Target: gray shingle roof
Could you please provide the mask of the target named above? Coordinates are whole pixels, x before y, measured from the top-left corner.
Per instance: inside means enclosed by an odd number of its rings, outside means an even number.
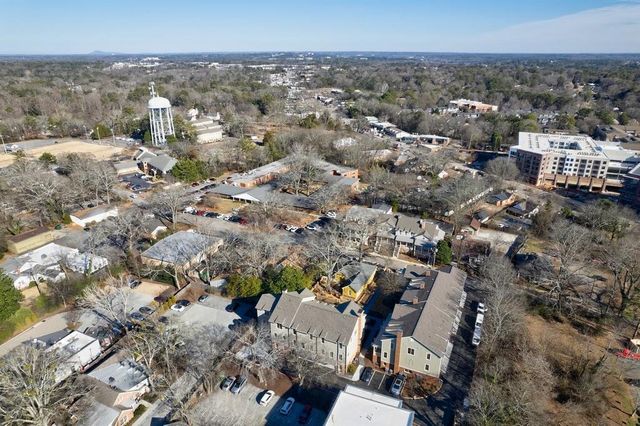
[[[189,262],[195,257],[205,251],[209,248],[222,243],[221,239],[194,232],[182,231],[173,234],[161,240],[141,254],[142,256],[169,264],[178,265],[182,265]]]
[[[284,292],[278,297],[269,319],[270,323],[281,324],[286,327],[291,328],[301,333],[309,334],[333,342],[341,343],[347,345],[355,329],[361,309],[357,304],[348,304],[342,308],[317,301],[310,290],[306,289],[299,293],[291,292]]]
[[[395,306],[388,326],[386,330],[387,334],[392,334],[399,330],[403,331],[403,336],[410,336],[441,358],[446,352],[448,344],[466,279],[466,273],[456,267],[450,267],[436,272],[432,271],[429,276],[421,277],[414,277],[402,297],[402,303]]]
[[[377,269],[375,265],[371,265],[366,263],[351,263],[342,268],[339,272],[345,276],[346,286],[350,287],[357,292],[362,288],[372,274],[376,272]]]

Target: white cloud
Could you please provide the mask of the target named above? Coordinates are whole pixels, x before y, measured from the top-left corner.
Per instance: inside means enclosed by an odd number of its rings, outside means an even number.
[[[462,40],[455,49],[473,52],[508,53],[640,53],[640,4],[622,4],[566,15],[551,19],[520,24],[484,33]]]

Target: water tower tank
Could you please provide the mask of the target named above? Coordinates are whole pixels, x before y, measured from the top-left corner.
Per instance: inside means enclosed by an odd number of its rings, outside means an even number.
[[[153,145],[156,146],[164,145],[166,142],[166,137],[174,134],[173,116],[172,115],[171,105],[168,99],[158,96],[155,90],[154,84],[152,81],[149,86],[151,95],[148,105],[151,137]]]

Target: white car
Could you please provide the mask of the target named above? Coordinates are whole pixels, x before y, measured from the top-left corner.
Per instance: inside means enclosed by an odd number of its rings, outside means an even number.
[[[336,212],[332,211],[330,211],[326,213],[326,216],[329,218],[333,219],[337,218],[337,216]]]
[[[264,406],[268,405],[274,396],[275,394],[275,392],[271,390],[269,390],[264,393],[259,402],[259,405]]]
[[[280,414],[284,415],[288,415],[290,412],[292,408],[295,403],[295,399],[292,397],[288,397],[282,406],[280,410]]]
[[[313,231],[318,231],[320,229],[317,225],[313,224],[310,224],[306,226],[307,229]]]
[[[299,228],[295,226],[292,226],[287,230],[294,233],[297,231],[298,231]]]
[[[484,303],[478,303],[477,309],[477,313],[484,314],[488,311],[487,310],[486,307]]]
[[[177,304],[175,304],[171,306],[171,310],[175,311],[180,312],[184,311],[186,308],[184,305],[175,303]]]

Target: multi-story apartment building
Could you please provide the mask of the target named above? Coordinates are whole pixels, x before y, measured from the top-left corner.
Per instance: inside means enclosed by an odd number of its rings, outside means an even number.
[[[263,294],[256,305],[258,320],[268,320],[273,345],[283,345],[314,353],[320,363],[333,366],[339,371],[343,372],[359,353],[365,321],[365,316],[361,307],[353,301],[340,305],[332,305],[317,301],[312,291],[306,289],[300,292],[284,292],[279,295]]]
[[[605,191],[607,187],[618,188],[622,186],[620,178],[624,173],[640,161],[640,153],[625,149],[617,144],[605,142],[598,142],[587,136],[581,135],[545,134],[520,132],[518,145],[511,147],[509,156],[514,159],[524,179],[528,182],[538,186],[569,187],[584,189],[591,191]]]
[[[408,285],[401,299],[385,322],[379,334],[373,342],[372,360],[375,365],[395,373],[410,372],[419,375],[439,376],[446,371],[453,346],[452,337],[456,334],[461,318],[466,296],[464,289],[466,273],[454,267],[448,267],[438,271],[411,267],[404,272]]]

